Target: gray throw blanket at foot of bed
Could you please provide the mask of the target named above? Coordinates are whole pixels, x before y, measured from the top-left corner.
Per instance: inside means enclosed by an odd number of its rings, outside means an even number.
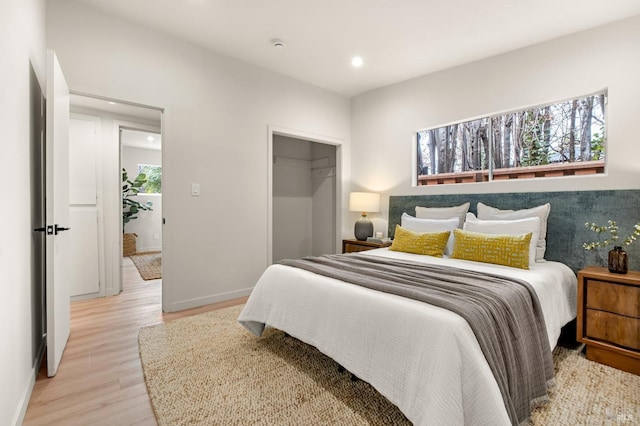
[[[532,287],[524,281],[467,270],[395,260],[359,254],[329,255],[293,260],[285,260],[279,263],[368,288],[417,300],[452,311],[465,319],[473,331],[500,389],[508,414],[513,424],[520,424],[529,418],[532,405],[546,399],[548,385],[551,381],[554,373],[552,355],[549,344],[543,314],[537,297]]]

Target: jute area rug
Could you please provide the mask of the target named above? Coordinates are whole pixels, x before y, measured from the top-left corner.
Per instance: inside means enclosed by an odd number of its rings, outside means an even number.
[[[143,280],[152,280],[161,278],[162,265],[162,259],[161,252],[145,252],[129,256],[138,270]]]
[[[247,425],[252,424],[275,425],[373,425],[410,424],[397,408],[363,381],[351,381],[349,373],[338,371],[338,364],[315,349],[276,330],[268,329],[259,340],[242,328],[236,321],[242,305],[140,329],[139,346],[145,380],[155,414],[159,425]],[[550,392],[550,402],[535,410],[532,419],[533,425],[592,425],[619,424],[632,425],[640,423],[640,377],[586,360],[579,352],[557,347],[554,353],[557,386]]]

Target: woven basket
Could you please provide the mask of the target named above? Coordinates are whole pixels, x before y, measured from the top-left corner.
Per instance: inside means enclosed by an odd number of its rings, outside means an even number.
[[[128,256],[136,254],[137,250],[136,246],[136,242],[137,234],[133,233],[123,233],[123,256]]]

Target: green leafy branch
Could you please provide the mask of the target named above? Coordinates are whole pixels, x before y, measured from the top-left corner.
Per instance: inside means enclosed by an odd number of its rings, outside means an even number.
[[[123,225],[123,234],[125,225],[132,220],[138,218],[137,214],[141,211],[152,211],[152,201],[148,201],[143,204],[132,198],[141,192],[141,188],[147,181],[147,176],[143,173],[138,174],[132,182],[128,177],[127,171],[123,168],[122,171],[122,203]]]
[[[609,236],[606,240],[583,243],[583,248],[587,250],[592,250],[598,248],[606,247],[610,245],[619,245],[630,246],[640,235],[640,223],[636,224],[632,233],[628,236],[619,244],[617,244],[620,238],[619,235],[619,228],[616,222],[617,221],[609,220],[605,226],[600,226],[592,222],[585,223],[585,226],[597,234],[608,232]]]

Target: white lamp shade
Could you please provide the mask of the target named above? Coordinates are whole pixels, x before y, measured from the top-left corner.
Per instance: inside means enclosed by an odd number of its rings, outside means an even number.
[[[360,192],[351,192],[349,199],[349,207],[350,211],[367,212],[379,212],[380,208],[380,194],[376,193]]]

